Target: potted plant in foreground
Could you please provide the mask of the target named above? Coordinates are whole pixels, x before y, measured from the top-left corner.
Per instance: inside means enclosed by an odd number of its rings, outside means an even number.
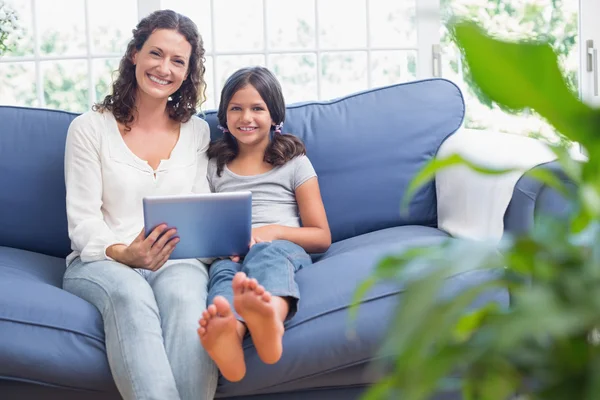
[[[406,289],[399,304],[383,352],[394,355],[391,372],[366,394],[367,398],[429,399],[442,388],[462,389],[464,399],[505,400],[516,394],[527,399],[600,399],[600,346],[596,346],[600,319],[600,149],[600,111],[583,104],[566,84],[561,74],[556,56],[549,45],[541,43],[500,41],[488,36],[475,23],[459,22],[453,26],[453,32],[473,80],[490,99],[501,106],[515,110],[532,108],[569,139],[583,145],[590,157],[586,163],[574,162],[561,147],[554,149],[565,173],[576,184],[577,190],[567,191],[556,177],[548,173],[538,173],[538,177],[562,192],[571,201],[572,211],[566,219],[539,218],[532,231],[523,236],[507,238],[499,245],[453,240],[440,247],[414,249],[382,260],[373,276],[358,289],[356,300],[377,280],[403,278]],[[451,298],[440,298],[439,293],[446,277],[463,269],[490,268],[499,271],[495,278],[471,288]],[[447,159],[432,161],[411,184],[408,195],[434,176],[438,169],[465,162],[483,173],[500,173],[475,166],[455,155]],[[511,293],[511,307],[507,311],[494,304],[487,304],[474,310],[470,307],[480,294],[494,288],[506,288]],[[419,268],[422,272],[406,282],[405,270]]]

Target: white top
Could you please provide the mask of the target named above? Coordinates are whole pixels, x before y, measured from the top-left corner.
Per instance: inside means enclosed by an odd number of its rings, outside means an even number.
[[[125,143],[118,128],[117,122],[111,112],[102,113],[90,111],[75,118],[68,129],[65,156],[66,201],[69,235],[73,252],[67,258],[67,265],[78,256],[85,262],[107,259],[106,249],[113,244],[129,245],[141,231],[144,225],[142,200],[145,196],[202,193],[210,192],[206,176],[208,159],[206,153],[210,140],[209,128],[206,122],[195,116],[181,126],[179,138],[169,158],[161,161],[157,169],[153,170],[148,163],[135,155]]]
[[[481,174],[463,165],[449,167],[437,172],[435,177],[437,199],[438,227],[456,237],[499,242],[504,232],[504,215],[512,197],[515,185],[524,173],[535,166],[555,160],[557,155],[543,142],[532,138],[512,134],[465,129],[461,129],[450,137],[441,145],[436,157],[442,159],[454,154],[458,154],[477,165],[492,169],[510,169],[515,170],[505,174],[491,175]]]

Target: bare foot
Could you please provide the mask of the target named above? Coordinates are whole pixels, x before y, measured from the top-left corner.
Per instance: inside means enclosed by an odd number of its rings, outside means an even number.
[[[281,358],[282,352],[282,339],[284,332],[283,324],[277,313],[271,298],[271,294],[264,289],[255,279],[249,279],[244,273],[240,272],[236,274],[232,283],[234,294],[234,306],[237,312],[243,317],[245,321],[258,354],[262,361],[268,364],[274,364]]]
[[[222,375],[229,381],[236,382],[242,379],[245,375],[246,369],[242,344],[242,339],[237,330],[238,321],[233,314],[229,304],[225,298],[221,296],[216,296],[212,304],[202,313],[202,317],[199,322],[200,326],[198,332],[202,345],[219,369]]]

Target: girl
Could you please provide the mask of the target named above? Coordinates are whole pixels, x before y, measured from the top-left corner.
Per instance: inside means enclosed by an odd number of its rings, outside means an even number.
[[[285,105],[280,85],[272,73],[262,66],[238,70],[228,79],[223,88],[217,117],[225,135],[211,145],[208,151],[209,160],[208,177],[212,191],[219,192],[249,190],[253,192],[253,229],[249,252],[242,261],[237,257],[214,262],[209,269],[209,308],[203,312],[198,331],[202,345],[216,363],[224,377],[230,381],[239,381],[244,377],[246,369],[241,341],[248,329],[261,361],[271,364],[276,363],[282,354],[283,321],[292,317],[298,311],[299,291],[293,274],[311,263],[309,252],[325,252],[331,244],[331,236],[315,172],[305,153],[304,144],[294,136],[281,133],[285,112]]]
[[[65,289],[95,305],[103,317],[107,357],[117,388],[124,399],[213,399],[218,376],[216,367],[198,342],[195,330],[196,322],[206,304],[208,277],[207,267],[196,259],[167,261],[177,242],[175,230],[159,226],[146,238],[143,232],[142,197],[150,195],[210,192],[206,177],[208,160],[206,154],[210,138],[207,123],[194,116],[205,89],[203,43],[195,24],[188,18],[169,10],[156,11],[139,22],[120,64],[117,78],[109,95],[91,111],[76,118],[69,127],[66,145],[65,166],[68,227],[73,251],[68,258],[63,285]]]

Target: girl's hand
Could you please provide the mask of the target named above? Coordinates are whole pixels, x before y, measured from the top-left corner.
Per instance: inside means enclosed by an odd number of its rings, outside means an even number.
[[[167,226],[163,224],[157,227],[145,238],[144,228],[129,246],[119,245],[110,246],[106,251],[108,256],[121,263],[134,268],[140,268],[155,271],[162,267],[169,258],[180,238],[173,238],[176,233],[176,229],[171,229],[167,230]]]
[[[252,228],[250,247],[251,248],[254,244],[264,242],[270,242],[274,240],[278,240],[281,235],[281,225],[266,225],[256,228]]]

